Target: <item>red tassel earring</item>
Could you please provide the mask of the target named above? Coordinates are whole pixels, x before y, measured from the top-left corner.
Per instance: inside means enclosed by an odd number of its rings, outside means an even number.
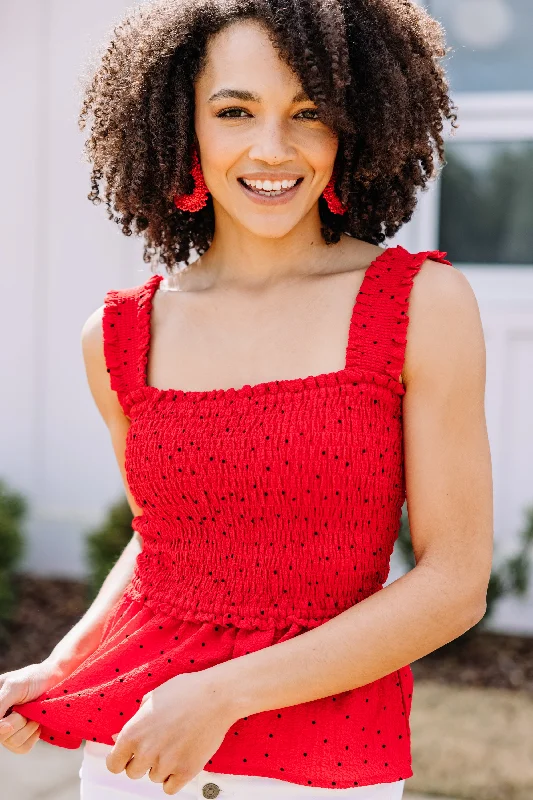
[[[347,207],[344,206],[335,191],[335,185],[336,173],[333,173],[327,185],[323,191],[323,195],[326,200],[329,210],[333,213],[342,215],[347,212]]]
[[[205,183],[196,148],[194,148],[192,154],[192,166],[190,172],[194,179],[195,184],[193,192],[189,194],[174,195],[173,201],[176,207],[181,210],[192,212],[196,212],[206,205],[209,191]]]

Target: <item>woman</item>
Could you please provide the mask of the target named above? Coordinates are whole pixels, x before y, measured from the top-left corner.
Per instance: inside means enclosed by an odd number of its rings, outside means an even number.
[[[83,349],[91,391],[109,429],[134,517],[134,535],[87,614],[43,663],[2,676],[1,742],[13,752],[28,752],[38,738],[71,749],[86,741],[81,772],[83,798],[153,797],[181,792],[183,797],[326,797],[335,793],[363,800],[397,800],[412,773],[409,720],[412,698],[410,663],[460,635],[483,617],[492,554],[491,469],[484,414],[485,350],[478,309],[470,284],[440,253],[378,247],[412,216],[417,192],[435,172],[434,151],[443,162],[442,118],[455,120],[439,58],[445,53],[440,26],[421,8],[401,0],[268,0],[191,0],[144,4],[118,26],[84,99],[81,123],[91,110],[95,119],[86,149],[93,163],[93,201],[104,179],[109,212],[127,234],[145,234],[145,261],[165,265],[167,276],[155,274],[138,287],[110,292],[83,328]],[[384,588],[406,490],[416,568]]]

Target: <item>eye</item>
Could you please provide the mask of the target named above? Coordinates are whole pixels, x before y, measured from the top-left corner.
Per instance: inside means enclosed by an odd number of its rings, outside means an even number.
[[[226,118],[237,118],[239,117],[229,116],[231,112],[240,112],[244,111],[244,109],[238,108],[229,108],[217,113],[215,117]]]
[[[216,114],[216,118],[223,118],[234,119],[243,118],[236,115],[234,115],[230,112],[237,112],[237,114],[242,112],[247,113],[244,109],[236,107],[231,108],[222,110]],[[296,115],[297,117],[301,114],[313,114],[316,115],[307,121],[319,121],[318,110],[309,108],[303,110]]]
[[[319,120],[318,111],[315,109],[305,109],[298,113],[305,114],[310,113],[316,115],[309,121],[317,121]]]

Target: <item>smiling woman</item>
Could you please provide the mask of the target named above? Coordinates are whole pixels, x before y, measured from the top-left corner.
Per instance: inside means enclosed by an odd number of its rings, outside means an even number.
[[[446,55],[442,27],[422,9],[404,0],[288,0],[265,2],[250,0],[171,2],[143,4],[114,30],[113,39],[89,84],[80,117],[82,127],[91,112],[94,120],[85,151],[93,164],[91,200],[98,202],[101,182],[106,183],[105,198],[124,232],[144,233],[145,260],[173,267],[206,252],[214,240],[216,210],[236,214],[264,232],[273,224],[272,238],[278,239],[306,214],[318,215],[324,242],[338,243],[343,232],[377,245],[393,235],[410,217],[416,205],[416,193],[437,170],[436,157],[443,158],[442,119],[456,120],[439,57]],[[289,172],[305,179],[292,202],[265,214],[262,206],[248,204],[237,183],[237,177]],[[205,206],[197,214],[175,209],[174,196],[193,192],[190,171],[196,149],[209,192]],[[336,193],[349,210],[343,215],[332,213],[321,193],[334,172]]]
[[[445,52],[441,28],[422,8],[402,0],[169,0],[142,4],[117,28],[87,91],[79,121],[94,115],[86,150],[93,163],[91,200],[99,201],[102,180],[110,214],[126,234],[143,233],[146,261],[166,266],[137,287],[107,291],[103,305],[87,321],[82,334],[89,386],[111,434],[141,545],[125,589],[114,572],[89,614],[49,658],[45,683],[32,669],[5,677],[0,692],[0,718],[11,707],[0,741],[17,752],[27,752],[37,737],[61,747],[86,746],[81,774],[83,800],[154,796],[157,782],[169,794],[323,800],[339,793],[355,800],[399,800],[412,773],[410,731],[413,679],[409,663],[462,634],[483,616],[492,543],[490,463],[483,408],[484,348],[478,310],[470,286],[439,250],[410,253],[402,247],[378,247],[410,218],[418,190],[434,175],[442,155],[443,118],[455,120],[439,58]],[[416,568],[385,587],[407,494]]]

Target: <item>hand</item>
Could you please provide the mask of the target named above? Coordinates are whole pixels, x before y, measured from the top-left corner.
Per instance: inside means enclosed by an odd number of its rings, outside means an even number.
[[[57,667],[46,661],[35,663],[20,669],[11,671],[0,675],[0,743],[13,752],[19,754],[24,754],[30,751],[40,736],[40,724],[35,721],[27,719],[19,713],[7,713],[13,705],[25,703],[35,699],[59,682],[63,676]]]
[[[145,694],[135,715],[125,724],[120,733],[112,735],[115,745],[106,758],[106,766],[111,773],[119,773],[124,769],[129,777],[135,779],[143,777],[147,771],[152,782],[163,784],[163,791],[168,794],[175,794],[197,775],[220,746],[229,728],[239,717],[232,707],[224,686],[217,685],[212,669],[178,675]]]

